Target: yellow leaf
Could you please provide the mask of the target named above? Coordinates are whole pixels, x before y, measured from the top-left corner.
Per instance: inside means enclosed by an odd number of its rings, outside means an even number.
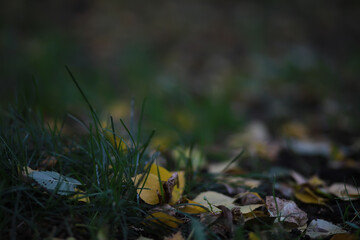
[[[158,204],[160,203],[159,198],[159,197],[161,193],[161,188],[162,186],[160,185],[158,176],[155,175],[150,173],[147,177],[146,174],[139,174],[134,178],[133,179],[135,186],[138,186],[137,191],[137,192],[142,200],[147,203],[153,205]]]
[[[146,217],[146,218],[151,220],[152,222],[161,223],[173,228],[177,228],[179,224],[182,224],[183,222],[183,221],[176,218],[165,213],[161,212],[156,212]]]
[[[151,164],[149,173],[152,174],[156,175],[154,176],[159,176],[160,174],[160,180],[163,182],[167,181],[172,175],[169,171],[164,168],[153,163],[154,164]],[[148,169],[149,165],[146,165],[145,168],[145,170]]]
[[[315,187],[325,186],[327,184],[317,176],[312,176],[314,177],[311,177],[308,181],[309,184]]]
[[[180,211],[191,214],[197,214],[205,212],[208,212],[208,210],[202,205],[196,202],[191,200],[187,200],[187,202],[189,205],[186,205],[178,209],[180,210]],[[190,205],[191,204],[197,204],[195,205]],[[196,205],[200,205],[201,206],[196,206]],[[199,207],[202,206],[204,207]]]
[[[138,186],[137,192],[142,200],[149,204],[154,205],[160,203],[159,196],[161,199],[161,192],[166,193],[163,187],[163,183],[167,181],[174,175],[164,168],[155,164],[153,164],[150,166],[148,178],[146,179],[146,175],[140,174],[136,176],[135,185]],[[178,177],[171,193],[171,198],[168,203],[172,205],[176,204],[180,198],[184,190],[185,186],[185,176],[183,171],[179,171],[181,172],[177,172]],[[139,185],[140,178],[143,178],[140,184]],[[149,168],[148,164],[145,169]],[[144,188],[141,190],[143,184]],[[160,181],[158,180],[160,175]],[[146,181],[145,184],[144,186],[144,181]]]
[[[75,192],[76,192],[75,194],[69,197],[69,199],[75,199],[80,202],[89,203],[90,203],[90,201],[89,197],[87,197],[85,196],[85,192],[77,188],[75,188]]]
[[[294,194],[296,198],[302,202],[312,204],[316,204],[325,205],[326,199],[323,198],[318,196],[314,193],[312,191],[310,188],[305,186],[297,190],[296,189]]]

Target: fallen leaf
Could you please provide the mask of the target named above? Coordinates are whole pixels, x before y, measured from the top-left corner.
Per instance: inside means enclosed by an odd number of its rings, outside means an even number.
[[[156,176],[160,176],[160,180],[163,182],[167,181],[172,175],[166,168],[165,170],[165,168],[153,163],[153,164],[150,165],[149,173],[152,174],[154,174]],[[149,165],[146,165],[145,168],[146,171],[149,167]]]
[[[215,206],[220,205],[222,205],[227,208],[231,210],[235,208],[239,208],[242,214],[245,214],[250,212],[264,205],[265,204],[253,204],[245,206],[241,206],[234,204],[235,199],[220,193],[215,192],[211,191],[207,191],[209,192],[204,192],[199,194],[194,200],[196,202],[208,208],[208,209],[212,207],[214,212],[220,212],[220,209]],[[209,202],[211,205],[211,207],[209,207]]]
[[[167,237],[165,237],[164,240],[184,240],[184,236],[183,238],[181,231],[176,232],[178,233],[171,235],[173,236]]]
[[[209,226],[211,231],[218,235],[222,238],[224,239],[228,239],[233,237],[234,230],[233,219],[233,213],[226,207],[222,205],[217,205],[216,207],[221,210],[221,213],[215,221]]]
[[[341,199],[345,201],[354,200],[359,199],[360,195],[360,189],[359,189],[352,185],[343,183],[333,183],[328,189],[327,187],[328,192],[329,192]]]
[[[223,172],[223,170],[227,167],[229,168],[227,169],[232,169],[237,168],[237,163],[235,162],[237,161],[233,162],[229,165],[229,162],[214,163],[210,164],[209,164],[207,168],[209,173],[213,173],[214,174]]]
[[[148,238],[141,235],[141,236],[136,239],[137,240],[154,240],[152,238]]]
[[[184,203],[188,205],[180,206],[179,209],[180,211],[186,213],[193,214],[197,214],[201,213],[208,212],[207,208],[200,204],[194,201],[186,199],[181,203]],[[198,205],[200,206],[197,206]]]
[[[75,187],[82,184],[77,180],[73,178],[64,176],[56,172],[52,171],[31,171],[27,176],[31,178],[39,185],[49,191],[57,191],[57,194],[62,195],[67,195],[75,193]]]
[[[144,170],[148,169],[149,173],[147,177],[143,174],[139,174],[133,179],[135,186],[138,186],[137,192],[142,200],[149,204],[153,205],[161,203],[160,201],[164,200],[164,203],[168,203],[173,204],[177,203],[179,199],[180,199],[185,187],[185,177],[183,171],[171,173],[164,168],[155,164],[150,165],[152,166],[147,165]],[[142,190],[142,186],[144,186]],[[162,196],[161,194],[165,194]]]
[[[242,206],[238,206],[242,214],[245,214],[250,213],[258,208],[259,208],[265,205],[263,204],[249,204],[251,205]]]
[[[152,221],[157,223],[164,224],[172,228],[178,228],[179,224],[182,224],[183,222],[183,221],[178,219],[163,212],[155,212],[146,217],[146,218]]]
[[[342,233],[347,233],[346,231],[339,227],[327,221],[320,219],[316,219],[318,220],[312,220],[308,227],[306,231],[306,235],[313,239],[318,238],[323,238],[332,235]]]
[[[314,176],[310,178],[307,183],[314,187],[319,187],[324,186],[327,184],[324,181],[317,176]]]
[[[333,236],[332,236],[330,240],[357,240],[360,238],[354,234],[340,233],[342,234],[336,234]]]
[[[282,199],[276,197],[276,203],[273,196],[267,196],[266,199],[266,203],[270,216],[276,217],[280,217],[280,221],[282,221],[295,224],[299,227],[305,225],[308,219],[306,213],[299,208],[298,207],[294,201]]]
[[[164,195],[164,199],[166,203],[169,203],[172,198],[172,194],[173,190],[176,185],[179,185],[178,174],[177,172],[176,172],[172,174],[172,175],[167,181],[163,183]]]
[[[259,180],[247,178],[235,176],[220,176],[216,179],[221,183],[236,184],[236,185],[245,186],[251,189],[259,187],[261,183],[261,181]]]
[[[198,195],[193,201],[194,201],[200,204],[209,208],[209,202],[211,205],[211,207],[215,208],[215,209],[218,213],[220,210],[214,206],[221,205],[222,205],[226,207],[231,210],[232,209],[238,206],[233,203],[235,199],[232,198],[223,194],[212,191],[206,191],[208,192],[203,192]]]
[[[317,195],[307,186],[300,186],[299,188],[294,191],[294,196],[299,200],[302,202],[310,204],[315,204],[326,205],[326,199],[321,197]]]
[[[177,171],[178,177],[178,183],[174,188],[172,192],[172,197],[169,203],[172,205],[177,203],[181,197],[185,188],[185,172],[183,171],[179,171],[178,173]]]
[[[246,193],[241,193],[237,194],[234,198],[236,199],[236,203],[238,203],[243,206],[245,205],[258,204],[263,204],[265,203],[263,199],[260,197],[258,193],[254,192],[244,192]]]
[[[75,188],[75,192],[77,192],[68,199],[75,199],[80,202],[89,203],[90,203],[90,201],[89,197],[86,196],[85,192],[77,188]]]
[[[133,177],[134,185],[138,186],[137,191],[137,192],[142,200],[148,204],[152,205],[159,204],[160,202],[159,195],[161,199],[161,190],[162,186],[159,182],[159,178],[155,175],[150,173],[147,177],[146,174],[138,174],[134,179]]]

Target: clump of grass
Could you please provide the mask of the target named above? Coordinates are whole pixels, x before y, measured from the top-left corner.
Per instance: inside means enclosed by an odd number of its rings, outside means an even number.
[[[110,238],[118,238],[123,239],[136,238],[139,234],[139,228],[156,228],[156,225],[144,224],[147,206],[138,199],[136,189],[131,178],[144,169],[145,164],[153,159],[146,151],[154,131],[141,143],[141,119],[138,124],[138,136],[134,137],[122,120],[120,120],[130,139],[125,149],[116,144],[116,139],[121,137],[116,133],[112,117],[110,130],[103,128],[95,111],[74,77],[67,67],[67,69],[72,79],[89,107],[92,121],[89,125],[81,124],[88,129],[88,134],[74,138],[62,137],[61,128],[51,127],[45,124],[41,112],[24,103],[8,109],[0,121],[0,185],[0,226],[1,236],[12,239],[49,238],[54,237],[84,239],[97,238],[101,235],[105,235]],[[47,156],[53,156],[57,161],[55,165],[46,170],[58,172],[63,175],[75,178],[83,184],[81,189],[90,199],[90,203],[83,203],[73,199],[44,191],[25,182],[20,170],[29,167],[39,170]],[[154,236],[165,236],[169,229],[157,227]],[[110,131],[115,141],[111,142],[105,133]]]

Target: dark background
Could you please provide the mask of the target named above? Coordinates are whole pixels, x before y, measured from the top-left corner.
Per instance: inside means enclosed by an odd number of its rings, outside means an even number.
[[[98,112],[106,118],[110,112],[116,119],[129,115],[130,99],[134,98],[136,113],[140,108],[143,99],[147,98],[145,121],[148,126],[157,128],[159,136],[174,141],[180,134],[185,142],[194,141],[205,144],[216,141],[229,132],[242,127],[244,122],[257,119],[272,125],[295,119],[309,124],[315,128],[337,128],[356,132],[359,128],[360,82],[360,30],[359,25],[360,1],[280,1],[100,1],[15,1],[1,1],[0,38],[0,81],[0,105],[5,108],[23,95],[33,99],[36,94],[36,103],[48,117],[62,118],[68,112],[82,116],[88,114],[88,110],[65,70],[65,65],[69,66]]]

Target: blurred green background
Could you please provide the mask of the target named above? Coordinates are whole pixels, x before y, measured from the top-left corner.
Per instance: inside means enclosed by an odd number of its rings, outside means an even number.
[[[222,141],[227,134],[242,128],[245,122],[255,119],[265,121],[269,126],[295,119],[326,128],[339,128],[355,131],[359,130],[360,82],[360,30],[359,25],[360,1],[304,1],[300,0],[236,1],[101,1],[89,0],[25,1],[16,0],[0,2],[1,19],[0,24],[0,104],[4,108],[21,95],[36,96],[36,103],[48,117],[62,118],[68,111],[82,117],[89,113],[84,102],[63,66],[68,65],[98,112],[104,116],[112,114],[115,119],[126,118],[130,113],[130,103],[133,98],[138,117],[143,99],[147,99],[144,120],[147,128],[156,128],[162,141],[205,144]]]

